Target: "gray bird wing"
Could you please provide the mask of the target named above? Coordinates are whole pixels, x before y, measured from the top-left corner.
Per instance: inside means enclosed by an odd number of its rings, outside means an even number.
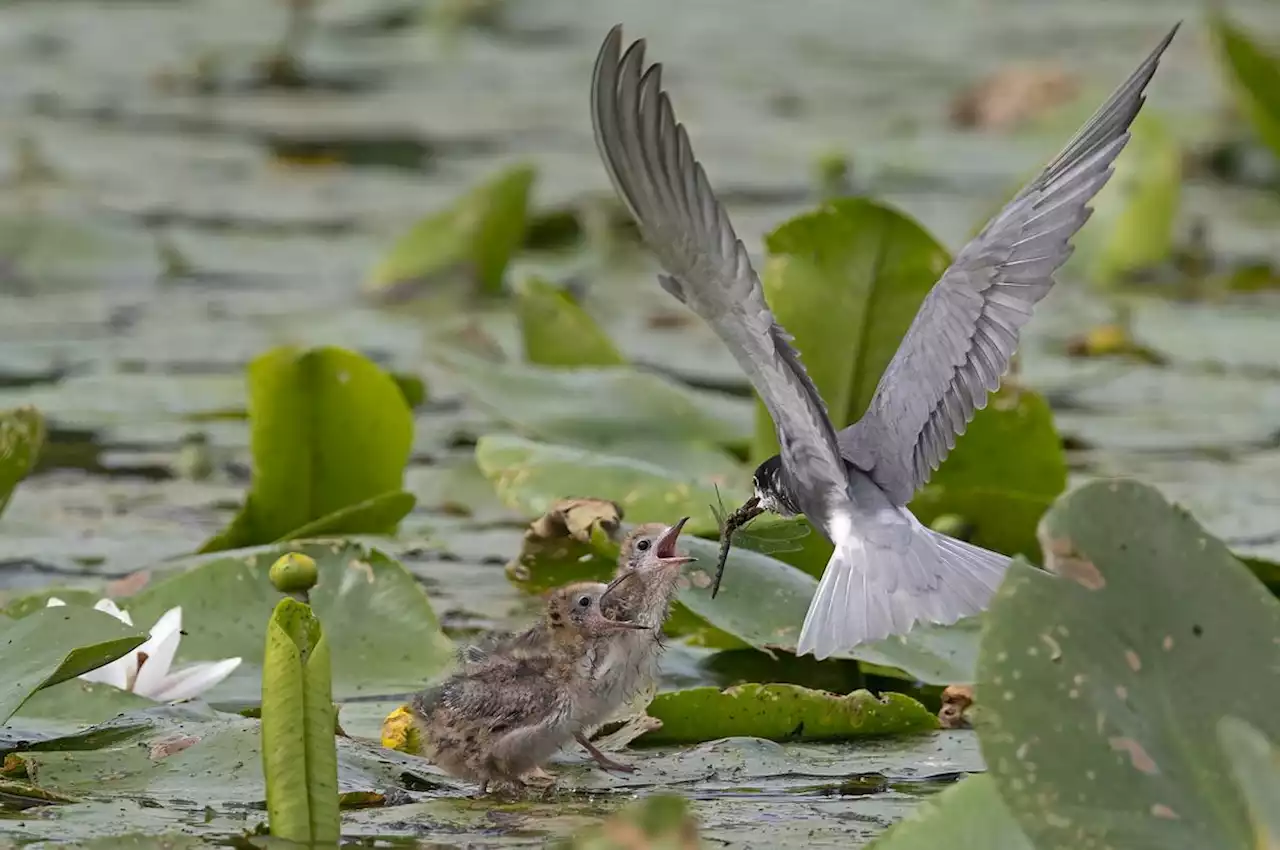
[[[748,376],[773,418],[787,481],[802,509],[819,522],[833,503],[847,500],[847,479],[825,403],[804,368],[784,329],[775,320],[745,249],[692,152],[685,128],[675,119],[667,93],[661,89],[661,64],[643,68],[645,41],[637,40],[622,54],[620,25],[609,32],[598,56],[593,76],[591,109],[597,147],[613,185],[634,218],[645,241],[668,274],[658,277],[663,288],[699,315],[716,332]]]
[[[865,417],[838,433],[841,455],[869,474],[896,504],[905,505],[947,455],[978,409],[986,407],[988,393],[996,389],[1018,344],[1020,329],[1054,283],[1053,275],[1072,253],[1070,240],[1092,213],[1088,203],[1112,175],[1112,164],[1129,139],[1129,127],[1144,103],[1143,92],[1180,24],[1174,26],[1155,49],[1099,109],[1053,161],[1011,200],[958,255],[925,299],[879,383]]]

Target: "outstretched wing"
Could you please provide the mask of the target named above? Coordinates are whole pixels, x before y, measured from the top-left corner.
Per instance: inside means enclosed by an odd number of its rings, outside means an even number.
[[[1019,331],[1054,283],[1053,275],[1072,253],[1070,240],[1092,213],[1088,203],[1110,178],[1114,160],[1129,140],[1129,127],[1144,103],[1143,92],[1179,25],[1175,27],[1075,136],[1065,149],[966,245],[927,296],[894,357],[885,370],[865,416],[838,434],[841,454],[867,473],[898,504],[906,504],[938,467],[1006,371],[1019,340]]]
[[[661,64],[644,68],[644,40],[634,41],[623,54],[621,26],[608,33],[594,67],[592,94],[592,115],[597,147],[615,188],[635,220],[644,239],[667,273],[659,278],[664,289],[699,315],[721,338],[750,379],[771,414],[778,435],[786,478],[801,508],[819,523],[833,500],[847,500],[847,478],[824,402],[766,303],[760,281],[692,150],[684,127],[676,121],[668,96],[661,88]]]

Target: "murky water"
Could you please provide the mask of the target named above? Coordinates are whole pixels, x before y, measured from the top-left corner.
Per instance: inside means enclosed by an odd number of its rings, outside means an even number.
[[[530,609],[499,568],[518,549],[519,527],[468,468],[469,449],[455,447],[455,436],[493,427],[423,360],[427,342],[458,315],[416,316],[368,305],[358,293],[362,278],[395,234],[504,163],[526,158],[538,167],[535,202],[545,208],[608,189],[591,140],[586,94],[596,49],[605,31],[620,20],[663,63],[676,108],[747,245],[810,203],[813,157],[833,148],[850,154],[857,186],[905,209],[954,250],[1014,184],[1063,143],[1071,124],[1009,135],[962,132],[947,126],[947,104],[960,89],[1009,62],[1050,60],[1081,76],[1084,102],[1097,102],[1180,16],[1188,23],[1151,88],[1149,103],[1189,145],[1214,134],[1223,99],[1194,3],[1084,0],[1069,4],[983,0],[897,4],[756,0],[510,3],[502,30],[447,38],[425,26],[371,33],[355,26],[387,3],[325,0],[305,60],[310,74],[342,84],[305,92],[233,90],[284,29],[283,7],[258,0],[193,0],[168,3],[10,3],[0,10],[0,147],[14,152],[0,176],[0,407],[34,402],[56,428],[44,472],[21,485],[0,524],[0,586],[17,592],[50,583],[87,584],[193,548],[230,518],[246,484],[248,434],[244,421],[188,418],[243,406],[242,366],[271,345],[329,343],[361,348],[395,369],[427,374],[432,401],[419,412],[414,465],[406,478],[420,505],[404,525],[405,548],[429,543],[408,565],[424,580],[447,626],[510,624]],[[1077,476],[1131,474],[1157,484],[1245,552],[1280,557],[1280,300],[1262,295],[1192,306],[1153,298],[1135,302],[1135,334],[1171,359],[1168,367],[1069,361],[1062,341],[1109,314],[1069,273],[1026,331],[1022,376],[1057,402],[1059,429],[1088,447],[1072,455]],[[587,286],[587,303],[630,357],[697,379],[742,384],[732,360],[701,324],[654,327],[648,317],[673,310],[644,260],[606,268],[585,255],[523,256],[513,270],[578,276]],[[1226,256],[1258,255],[1280,263],[1280,197],[1194,181],[1184,190],[1183,217],[1207,216],[1214,248]],[[337,168],[273,155],[336,142],[365,144],[378,164]],[[172,475],[184,438],[199,431],[208,437],[216,468],[212,479],[192,482]],[[1269,0],[1240,0],[1231,12],[1266,35],[1280,32],[1280,7]],[[219,68],[232,90],[209,97],[184,82],[198,65]],[[49,169],[39,185],[14,186],[23,144]],[[681,682],[700,681],[696,658],[674,654],[670,674]],[[177,250],[190,274],[166,278],[158,243]],[[462,521],[442,508],[461,492],[476,513]],[[483,319],[499,338],[512,336],[510,316]]]

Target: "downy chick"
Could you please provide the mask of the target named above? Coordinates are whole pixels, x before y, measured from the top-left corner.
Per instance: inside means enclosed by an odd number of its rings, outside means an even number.
[[[582,727],[574,736],[602,768],[630,772],[635,768],[610,759],[589,742],[584,730],[608,721],[622,706],[643,693],[656,691],[660,656],[663,650],[662,629],[677,591],[681,566],[696,559],[676,552],[680,532],[687,521],[686,517],[669,526],[654,522],[638,526],[623,540],[614,582],[619,587],[602,601],[602,612],[609,619],[632,622],[649,628],[645,631],[618,632],[603,638],[606,648],[595,674],[593,700]]]
[[[521,775],[537,769],[574,736],[585,710],[594,705],[592,679],[603,651],[602,636],[647,629],[641,624],[613,621],[602,615],[601,600],[607,600],[613,589],[629,583],[630,576],[605,584],[583,582],[562,587],[550,595],[543,621],[497,650],[475,659],[447,681],[416,696],[410,706],[430,760],[452,775],[479,782],[482,795],[492,781],[518,787]],[[543,630],[546,638],[521,640],[537,630]]]

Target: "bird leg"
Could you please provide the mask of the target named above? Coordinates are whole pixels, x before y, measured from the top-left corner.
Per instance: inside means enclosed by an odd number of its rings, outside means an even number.
[[[720,543],[720,550],[711,595],[713,599],[718,592],[726,565],[731,546],[732,537],[734,533],[764,511],[757,496],[753,496],[726,518],[721,528]]]
[[[583,746],[602,769],[631,773],[638,769],[632,765],[624,764],[609,758],[589,741],[580,731],[574,735],[577,742]]]

